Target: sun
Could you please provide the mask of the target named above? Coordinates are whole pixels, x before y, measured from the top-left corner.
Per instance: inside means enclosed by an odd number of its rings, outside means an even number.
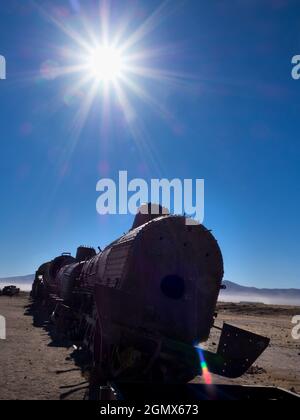
[[[115,82],[123,75],[124,71],[124,62],[125,60],[120,50],[114,46],[108,45],[99,45],[92,50],[87,58],[87,62],[86,64],[90,77],[99,82]]]
[[[115,20],[113,11],[118,9],[113,0],[95,0],[95,4],[99,2],[99,12],[94,16],[86,16],[82,13],[78,13],[77,19],[66,20],[62,17],[37,6],[40,12],[60,30],[68,40],[65,44],[59,45],[55,51],[58,59],[50,63],[46,62],[41,66],[40,76],[44,79],[54,80],[59,77],[70,77],[68,82],[63,88],[63,103],[70,106],[78,105],[72,125],[75,139],[78,138],[91,112],[95,106],[99,106],[102,129],[107,131],[115,114],[122,112],[121,118],[129,129],[130,133],[140,148],[145,141],[147,134],[142,120],[139,116],[139,105],[146,104],[154,114],[166,121],[176,133],[178,129],[178,120],[170,111],[165,103],[166,89],[181,90],[186,86],[189,92],[196,78],[176,69],[175,63],[170,67],[170,59],[179,52],[176,44],[170,43],[164,45],[161,41],[157,44],[152,42],[151,34],[174,10],[172,4],[178,2],[163,1],[161,5],[148,16],[141,19],[136,17],[134,10],[127,12]],[[155,34],[154,40],[158,39]]]

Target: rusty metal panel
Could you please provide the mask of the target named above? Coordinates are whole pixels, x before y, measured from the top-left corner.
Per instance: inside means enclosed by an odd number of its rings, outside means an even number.
[[[133,239],[131,241],[115,245],[111,250],[107,258],[104,275],[100,283],[109,287],[118,287],[123,277],[131,248],[133,244]]]

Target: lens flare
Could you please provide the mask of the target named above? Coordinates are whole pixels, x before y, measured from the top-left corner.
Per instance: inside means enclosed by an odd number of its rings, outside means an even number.
[[[199,355],[200,361],[200,365],[202,370],[202,374],[204,381],[206,385],[212,385],[212,376],[210,372],[209,371],[207,363],[205,359],[203,350],[199,347],[196,347],[197,351]]]
[[[137,19],[134,7],[122,12],[117,20],[113,18],[115,3],[111,0],[95,0],[94,14],[89,13],[84,14],[79,2],[70,0],[69,16],[65,11],[55,12],[50,8],[35,5],[39,12],[59,29],[67,40],[57,48],[56,55],[61,58],[60,63],[46,63],[42,66],[41,75],[44,79],[57,79],[63,77],[68,77],[71,83],[69,89],[66,84],[64,96],[69,97],[74,97],[78,91],[85,91],[85,98],[81,101],[80,108],[74,118],[74,125],[72,129],[75,138],[79,135],[98,97],[100,97],[103,126],[107,125],[112,115],[111,108],[116,102],[120,106],[125,122],[129,129],[130,133],[144,153],[149,152],[141,143],[146,141],[146,130],[141,124],[141,120],[136,117],[139,100],[150,107],[151,111],[173,128],[178,126],[178,121],[161,99],[155,98],[154,93],[166,92],[166,88],[175,89],[190,88],[190,84],[193,79],[184,73],[176,71],[174,65],[170,68],[169,59],[179,52],[177,44],[152,44],[151,35],[166,18],[174,13],[179,8],[170,1],[165,1],[156,9],[142,19]]]
[[[162,158],[155,147],[147,126],[150,117],[161,119],[179,137],[185,128],[181,126],[177,113],[170,100],[174,93],[198,94],[199,76],[182,70],[182,65],[186,52],[184,42],[165,41],[160,35],[160,26],[177,13],[180,2],[165,0],[156,8],[151,7],[142,14],[137,16],[135,1],[127,7],[121,7],[112,0],[95,0],[90,7],[83,7],[83,2],[76,0],[69,0],[69,6],[59,10],[49,4],[41,6],[38,2],[33,2],[38,13],[56,28],[55,42],[44,46],[51,59],[43,63],[38,74],[23,74],[21,78],[55,85],[59,90],[59,94],[48,101],[50,112],[57,112],[61,106],[71,107],[69,130],[71,135],[62,160],[68,162],[72,155],[84,129],[89,121],[99,121],[96,133],[103,154],[107,153],[111,138],[117,146],[120,129],[134,144],[130,145],[130,150],[139,155],[148,157],[148,164],[157,173],[162,174],[164,169]]]

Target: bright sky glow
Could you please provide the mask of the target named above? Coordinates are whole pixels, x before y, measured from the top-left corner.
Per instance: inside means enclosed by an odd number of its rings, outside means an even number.
[[[176,55],[177,49],[176,44],[164,46],[160,41],[159,45],[149,44],[149,39],[163,20],[177,8],[170,1],[163,2],[151,15],[147,17],[134,28],[129,28],[132,22],[129,16],[120,17],[119,23],[113,22],[110,13],[111,3],[103,0],[100,4],[98,13],[93,21],[83,16],[74,24],[41,8],[40,12],[60,29],[67,37],[66,45],[59,45],[64,59],[55,65],[47,63],[46,68],[46,76],[50,79],[61,77],[77,76],[77,84],[72,77],[72,84],[65,93],[65,97],[70,98],[78,96],[82,98],[80,108],[74,117],[74,124],[78,135],[85,124],[95,101],[99,97],[103,98],[102,115],[104,121],[111,112],[110,106],[112,96],[119,104],[132,137],[137,143],[141,142],[141,133],[144,129],[136,126],[138,111],[134,99],[139,99],[147,105],[174,130],[178,125],[173,115],[155,96],[154,92],[146,89],[145,80],[155,82],[158,91],[165,90],[169,87],[183,89],[186,83],[191,81],[191,77],[166,67],[165,58],[171,52]],[[83,28],[79,30],[78,25]]]
[[[87,60],[87,69],[90,73],[92,78],[98,81],[103,82],[114,82],[118,80],[122,75],[124,67],[124,59],[121,52],[116,48],[112,46],[108,45],[101,45],[93,50]]]

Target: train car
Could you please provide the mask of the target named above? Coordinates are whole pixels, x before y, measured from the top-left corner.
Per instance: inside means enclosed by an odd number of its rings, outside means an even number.
[[[93,372],[92,379],[102,383],[113,380],[124,381],[140,381],[144,383],[186,383],[202,373],[203,360],[211,373],[233,378],[242,376],[268,346],[270,339],[224,324],[217,352],[213,353],[201,349],[200,344],[207,341],[216,315],[216,306],[223,279],[223,260],[220,248],[210,230],[188,218],[170,214],[160,207],[149,204],[141,207],[130,231],[98,253],[90,247],[79,247],[76,257],[64,254],[44,264],[37,270],[32,292],[32,299],[47,305],[53,322],[60,333],[77,343],[89,353]]]

